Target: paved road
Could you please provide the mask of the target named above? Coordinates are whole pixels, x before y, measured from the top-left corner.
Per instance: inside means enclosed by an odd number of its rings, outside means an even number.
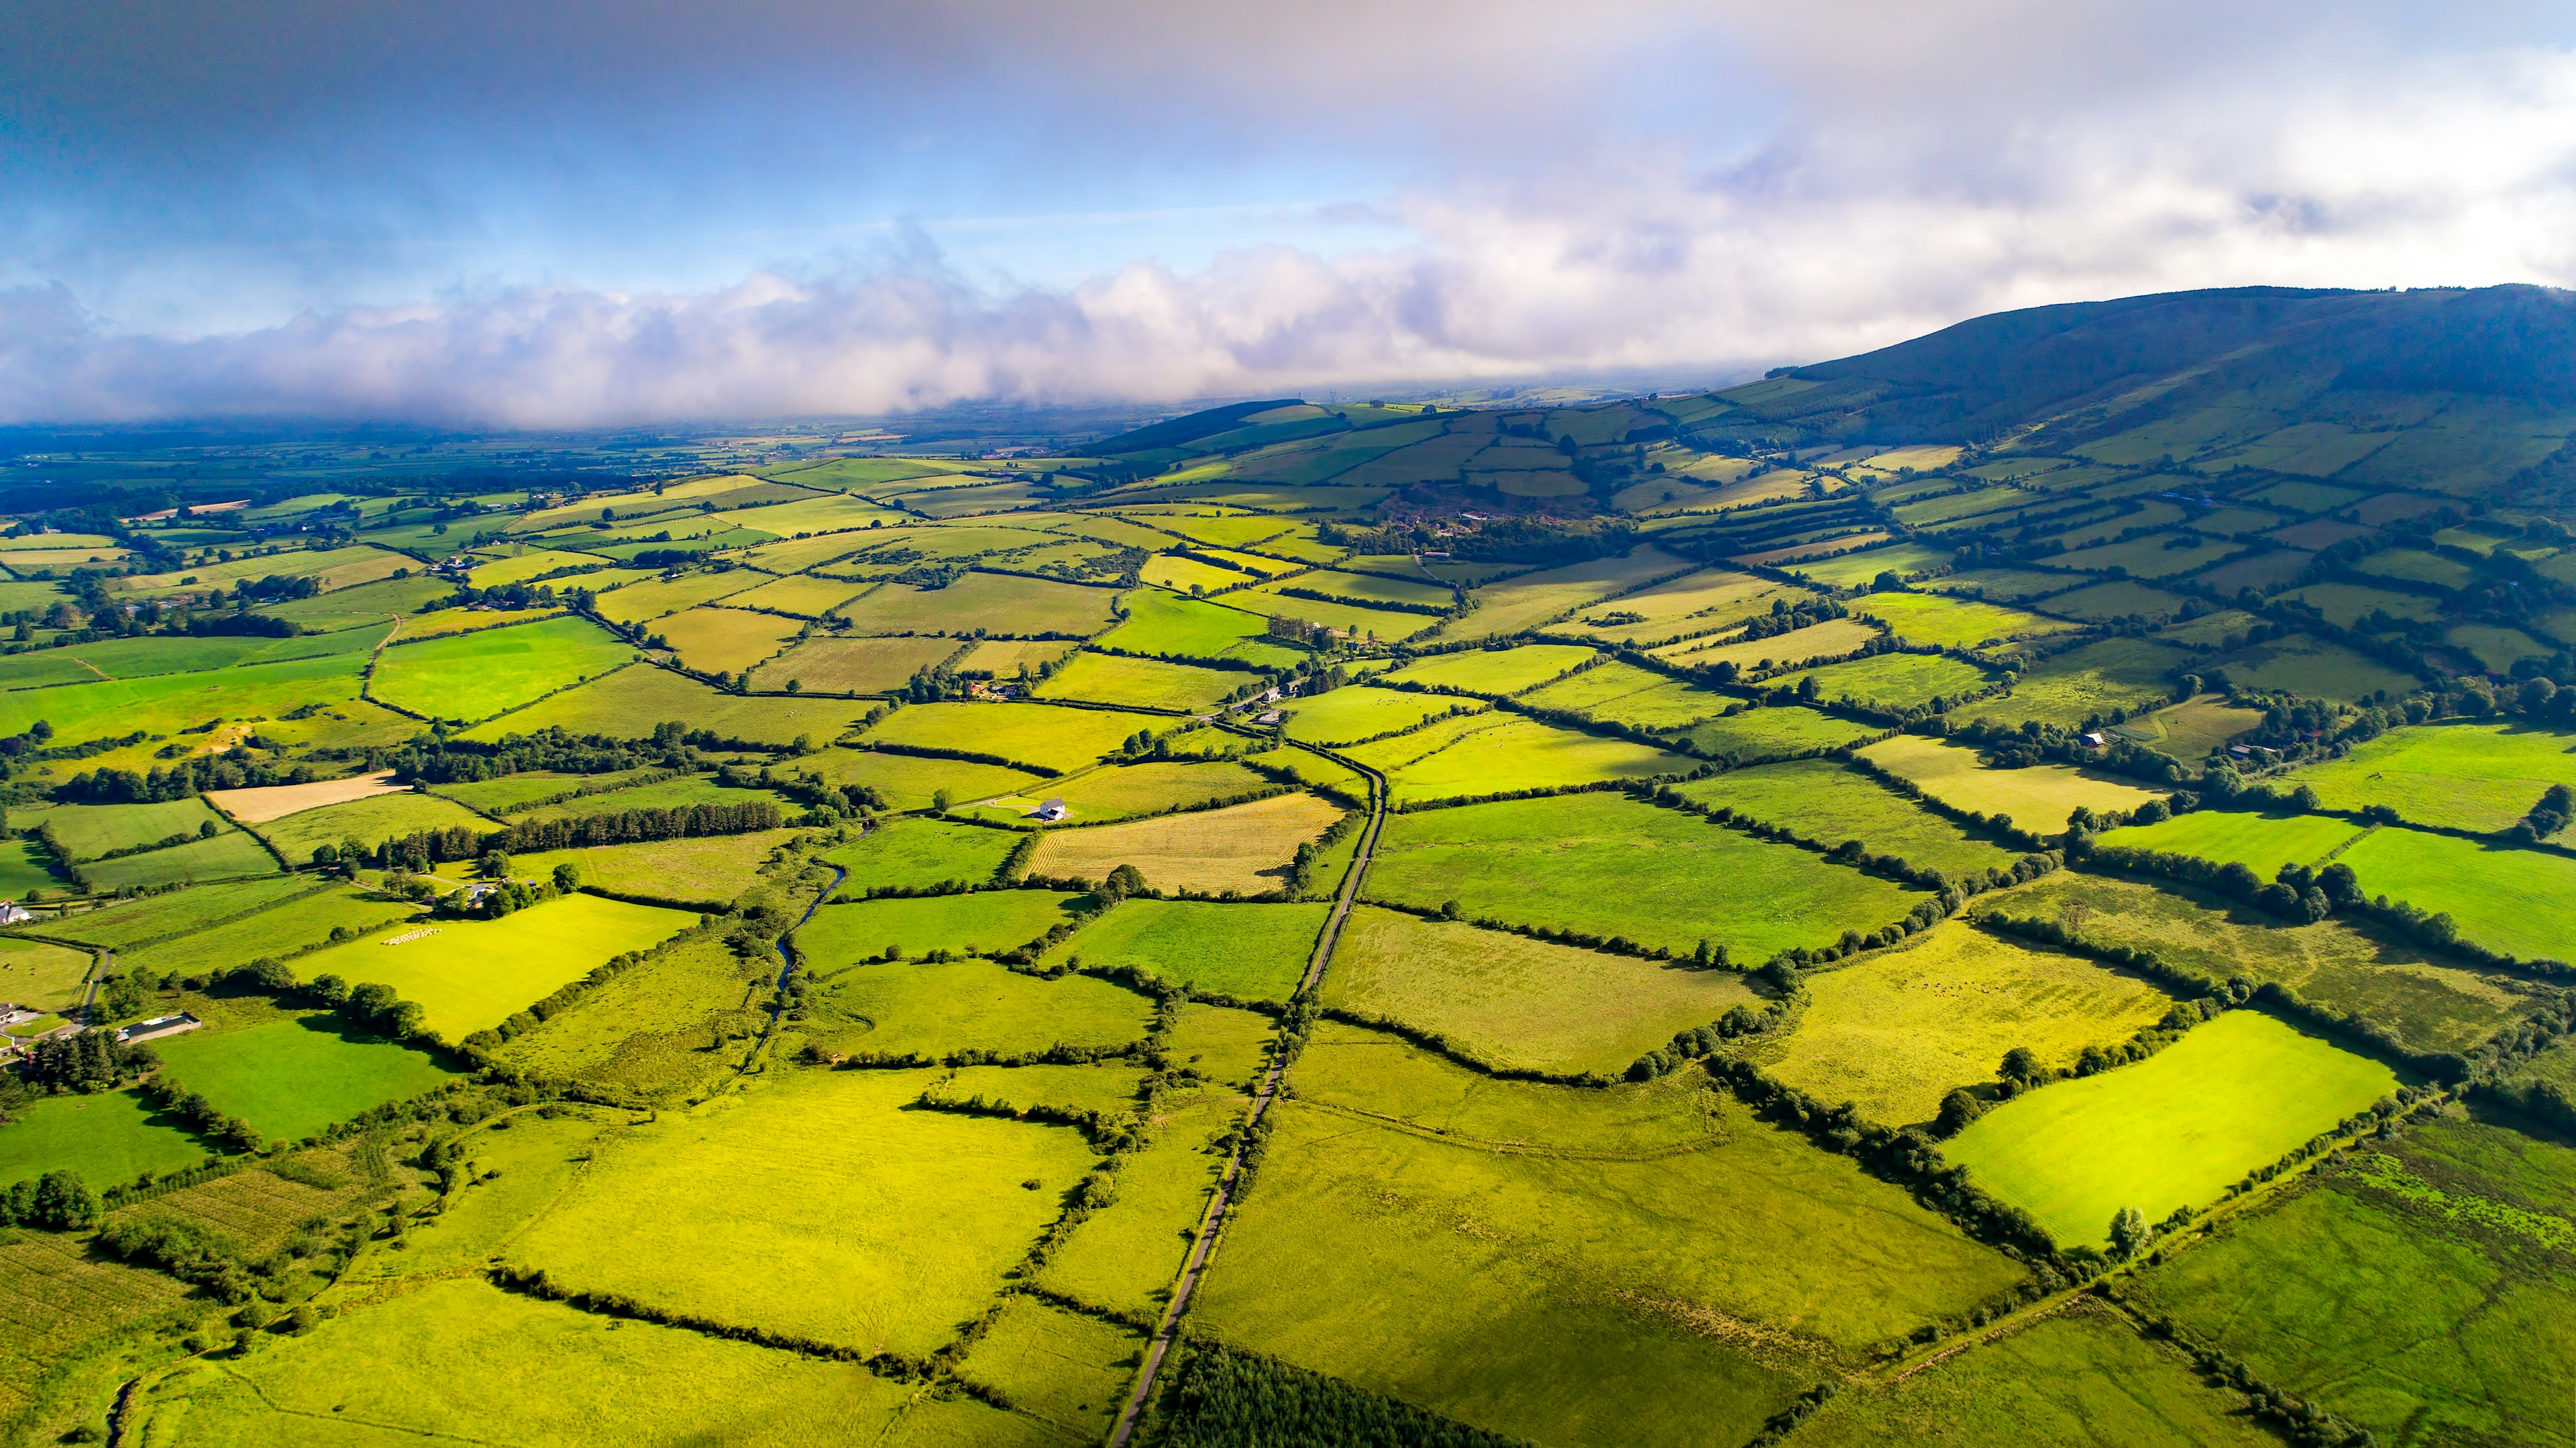
[[[1181,1277],[1162,1322],[1147,1349],[1140,1376],[1109,1440],[1109,1448],[1126,1448],[1138,1427],[1188,1306],[1204,1272],[1234,1195],[1245,1147],[1273,1102],[1285,1064],[1274,1061],[1257,1087],[1249,1113],[1202,1220]],[[1372,786],[1372,811],[1353,862],[1299,990],[1300,997],[1311,993],[1321,980],[1372,855],[1385,812],[1388,785],[1383,776],[1367,770]]]

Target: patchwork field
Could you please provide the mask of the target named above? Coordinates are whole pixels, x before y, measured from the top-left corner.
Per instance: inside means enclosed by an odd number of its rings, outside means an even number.
[[[1861,754],[1877,766],[1920,787],[1926,795],[1963,811],[2012,819],[2020,828],[2043,835],[2058,833],[2075,807],[2086,807],[2102,813],[2124,813],[2158,796],[2130,782],[2089,774],[2068,766],[2044,764],[2015,769],[1985,769],[1972,749],[1914,735],[1898,735],[1863,749]]]
[[[1429,921],[1393,910],[1361,905],[1346,923],[1322,997],[1323,1005],[1442,1039],[1456,1052],[1493,1066],[1555,1073],[1617,1075],[1637,1058],[1669,1041],[1675,1032],[1713,1023],[1736,1006],[1755,1002],[1752,993],[1733,971],[1690,969],[1521,938],[1455,922]]]
[[[960,651],[956,641],[942,637],[845,638],[817,637],[796,644],[752,670],[751,687],[763,690],[785,690],[792,681],[803,692],[875,694],[896,690],[915,674],[945,662]]]
[[[1433,655],[1387,673],[1387,680],[1414,684],[1433,689],[1449,689],[1492,697],[1510,696],[1548,682],[1595,656],[1595,651],[1583,646],[1559,644],[1533,644],[1516,647],[1479,649]]]
[[[1623,739],[1599,737],[1514,716],[1478,715],[1346,751],[1354,759],[1384,771],[1390,778],[1393,800],[1400,805],[1529,789],[1556,789],[1622,779],[1684,773],[1692,766],[1688,758]]]
[[[1320,695],[1282,702],[1287,737],[1304,742],[1342,746],[1407,730],[1456,709],[1475,707],[1472,702],[1442,695],[1404,692],[1360,686],[1336,689]]]
[[[284,1019],[234,1030],[202,1030],[179,1036],[156,1047],[172,1073],[228,1114],[243,1117],[265,1136],[298,1140],[385,1102],[416,1096],[445,1083],[455,1074],[429,1054],[377,1038],[344,1032],[335,1016],[317,1015]]]
[[[1283,888],[1297,845],[1315,839],[1345,813],[1344,808],[1310,793],[1293,793],[1218,810],[1196,811],[1106,826],[1048,829],[1028,863],[1032,875],[1098,881],[1121,865],[1135,865],[1151,888],[1251,895]]]
[[[2410,823],[2492,832],[2502,831],[2527,814],[2551,785],[2576,786],[2576,738],[2550,731],[2490,723],[2455,723],[2426,728],[2395,731],[2359,744],[2343,758],[2301,767],[2289,776],[2291,782],[2314,788],[2325,808],[2356,812],[2372,804],[2389,805]]]
[[[290,863],[307,862],[317,847],[355,841],[372,850],[377,844],[418,832],[464,828],[479,834],[494,830],[495,822],[460,804],[434,794],[400,792],[299,811],[265,823],[256,830]]]
[[[1030,691],[1033,698],[1069,699],[1131,707],[1188,712],[1208,711],[1245,685],[1245,675],[1168,662],[1084,652],[1073,657]]]
[[[2192,656],[2185,651],[2140,639],[2114,638],[2087,644],[2039,661],[2022,673],[2009,696],[1979,702],[1959,712],[1966,719],[1994,718],[2018,724],[2026,719],[2071,728],[2119,709],[2133,711],[2178,697],[2177,671],[2191,664]]]
[[[1058,949],[1047,962],[1091,969],[1129,968],[1197,992],[1250,1001],[1286,1003],[1305,973],[1331,906],[1324,904],[1239,904],[1131,899],[1117,905]]]
[[[876,888],[922,889],[953,881],[972,887],[988,884],[1020,838],[1013,832],[928,820],[904,820],[877,827],[856,841],[822,853],[819,858],[849,871],[835,898],[860,899]]]
[[[794,936],[798,949],[811,957],[815,969],[834,968],[896,948],[900,958],[918,958],[935,951],[978,955],[995,954],[1032,943],[1056,925],[1074,923],[1073,909],[1088,897],[1041,890],[1014,889],[837,903],[819,910]]]
[[[2255,1010],[2235,1010],[2197,1027],[2152,1058],[2092,1076],[2050,1084],[1988,1111],[1943,1148],[1944,1157],[1969,1169],[1978,1185],[2027,1211],[2064,1246],[2102,1245],[2115,1214],[2132,1206],[2156,1223],[2179,1207],[2205,1208],[2230,1184],[2394,1090],[2399,1081],[2388,1067],[2344,1051]]]
[[[439,921],[434,933],[392,944],[383,943],[420,926],[374,935],[300,958],[294,966],[303,980],[334,973],[350,983],[379,983],[423,1007],[425,1027],[451,1041],[492,1026],[620,953],[649,949],[692,923],[686,915],[581,893],[495,919]]]
[[[865,732],[865,742],[951,752],[970,751],[1056,773],[1096,763],[1139,730],[1169,731],[1176,722],[1164,716],[1028,704],[933,703],[899,708]]]
[[[548,877],[557,865],[570,863],[580,867],[584,888],[621,897],[671,903],[686,908],[722,908],[745,890],[768,857],[795,835],[789,829],[739,835],[703,837],[632,844],[595,846],[513,856],[513,871],[527,877]]]
[[[1792,829],[1803,837],[1833,846],[1858,839],[1871,854],[1896,856],[1917,868],[1935,869],[1953,877],[1980,875],[1991,869],[2009,869],[2019,853],[1964,833],[1958,827],[1842,764],[1808,759],[1736,770],[1678,787],[1685,800],[1711,808],[1724,807],[1756,822]]]
[[[1153,1001],[1124,987],[1077,974],[1046,981],[979,958],[937,963],[915,961],[818,966],[823,990],[801,1034],[821,1049],[896,1058],[941,1057],[968,1051],[1012,1057],[1050,1052],[1059,1046],[1114,1049],[1142,1039],[1151,1026]],[[867,943],[855,938],[811,948],[818,963],[847,959]],[[835,906],[834,912],[865,907]]]
[[[379,656],[367,690],[371,698],[420,716],[469,722],[492,717],[621,666],[633,657],[632,647],[588,621],[571,617],[394,645]]]
[[[1627,939],[1687,955],[1703,940],[1730,948],[1736,958],[1756,965],[1782,949],[1830,945],[1845,928],[1873,931],[1907,915],[1919,893],[1789,846],[1761,841],[1692,817],[1601,792],[1401,814],[1388,822],[1364,887],[1370,898],[1437,911],[1455,900],[1463,917]]]
[[[2085,1046],[2114,1046],[2162,1019],[2173,1001],[2153,984],[2074,955],[2038,949],[1955,922],[1946,922],[1905,942],[1808,977],[1808,1001],[1787,1035],[1755,1044],[1750,1053],[1774,1078],[1827,1102],[1855,1101],[1864,1116],[1893,1126],[1931,1122],[1950,1089],[1994,1081],[2006,1051],[2027,1048],[2050,1070],[2071,1069]]]

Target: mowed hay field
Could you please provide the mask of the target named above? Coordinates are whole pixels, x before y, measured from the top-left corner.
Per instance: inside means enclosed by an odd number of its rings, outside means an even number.
[[[2215,988],[2236,975],[2289,988],[2302,999],[2340,1014],[2357,1013],[2386,1029],[2411,1050],[2466,1053],[2533,1008],[2534,1000],[2510,986],[2507,977],[2462,966],[2362,922],[2338,917],[2296,926],[2224,899],[2167,883],[2161,886],[2073,871],[2057,871],[2027,885],[1980,898],[1977,908],[2073,925],[2086,943],[2148,950],[2172,967],[2196,974]]]
[[[2193,856],[2222,863],[2243,863],[2269,881],[2283,864],[2317,865],[2361,836],[2366,827],[2345,820],[2320,816],[2264,814],[2202,809],[2149,825],[2127,827],[2104,833],[2099,839],[2105,845]]]
[[[2102,1245],[2115,1213],[2134,1205],[2153,1223],[2184,1205],[2199,1209],[2218,1199],[2228,1185],[2393,1091],[2399,1082],[2389,1068],[2297,1030],[2257,1011],[2239,1009],[2207,1021],[2149,1059],[2088,1077],[2054,1082],[1990,1110],[1942,1148],[1945,1158],[1969,1169],[1976,1184],[2030,1213],[2063,1246]]]
[[[2565,1364],[2576,1360],[2576,1272],[2567,1249],[2576,1233],[2576,1154],[2563,1139],[2533,1136],[2496,1121],[2461,1116],[2454,1113],[2385,1143],[2369,1143],[2252,1213],[2223,1225],[2212,1240],[2139,1277],[2134,1300],[2236,1356],[2260,1379],[2296,1393],[2392,1443],[2568,1444],[2576,1438],[2567,1410]]]
[[[368,689],[369,697],[423,717],[473,721],[487,719],[618,667],[634,658],[632,647],[589,621],[568,617],[541,622],[442,637],[388,647],[378,658]]]
[[[651,948],[694,922],[678,912],[579,893],[519,911],[499,920],[452,920],[416,924],[404,921],[361,939],[297,959],[296,970],[304,980],[332,973],[351,983],[381,983],[424,1008],[424,1026],[451,1042],[488,1028],[621,953]],[[424,928],[437,932],[390,945],[382,941]]]
[[[2019,1275],[2011,1265],[1888,1187],[1685,1078],[1604,1092],[1492,1080],[1378,1034],[1324,1023],[1296,1065],[1297,1098],[1279,1104],[1263,1171],[1227,1235],[1226,1268],[1205,1281],[1201,1311],[1213,1334],[1490,1430],[1550,1443],[1672,1445],[1744,1439],[1833,1362],[1981,1299]],[[1785,1235],[1809,1250],[1772,1250]]]
[[[2355,812],[2369,805],[2389,805],[2410,823],[2487,832],[2504,831],[2531,810],[2551,785],[2576,786],[2576,737],[2546,730],[2496,723],[2452,723],[2432,727],[2396,730],[2359,744],[2342,758],[2304,766],[2288,775],[2288,782],[2313,787],[2325,808]]]
[[[1362,890],[1371,899],[1435,910],[1455,900],[1463,917],[1571,931],[1690,954],[1703,939],[1729,948],[1739,960],[1757,963],[1784,949],[1833,943],[1844,928],[1872,931],[1907,916],[1921,893],[1707,821],[1602,791],[1408,813],[1389,820]]]
[[[1049,959],[1049,964],[1073,964],[1092,969],[1129,969],[1203,993],[1244,1000],[1286,1003],[1306,971],[1331,906],[1323,903],[1237,904],[1127,899],[1075,935]]]
[[[597,1161],[509,1247],[510,1258],[576,1290],[622,1293],[656,1307],[875,1352],[929,1353],[988,1301],[1095,1159],[1079,1132],[1064,1128],[903,1109],[931,1078],[922,1072],[804,1072],[621,1132],[603,1143]]]
[[[1295,793],[1217,810],[1194,811],[1113,825],[1046,830],[1028,865],[1031,875],[1099,881],[1123,863],[1135,865],[1151,888],[1251,895],[1284,888],[1297,845],[1316,839],[1346,812],[1343,807],[1309,793]]]
[[[1555,1073],[1615,1075],[1680,1031],[1712,1023],[1740,1004],[1756,1003],[1740,975],[1728,970],[1698,970],[1533,940],[1454,922],[1430,921],[1389,909],[1360,905],[1345,923],[1322,994],[1323,1005],[1439,1038],[1455,1051],[1490,1065]]]
[[[2035,949],[1952,920],[1898,944],[1808,976],[1808,1000],[1787,1032],[1758,1040],[1748,1051],[1777,1080],[1829,1103],[1853,1101],[1868,1119],[1896,1126],[1932,1121],[1949,1089],[1993,1081],[2006,1051],[2028,1047],[2051,1070],[2071,1068],[2086,1045],[2115,1046],[2165,1016],[2173,999],[2146,981],[2068,953]]]
[[[1921,788],[1926,794],[1959,809],[1990,816],[2007,815],[2019,828],[2045,836],[2062,832],[2072,811],[2080,806],[2100,812],[2127,812],[2160,795],[2136,785],[2058,765],[2042,764],[2016,769],[1982,768],[1974,749],[1913,735],[1899,735],[1860,750],[1862,757]]]

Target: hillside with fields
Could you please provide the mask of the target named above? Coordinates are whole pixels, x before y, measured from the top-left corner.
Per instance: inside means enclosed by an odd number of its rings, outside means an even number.
[[[1717,391],[1613,398],[1231,402],[1044,449],[792,427],[622,453],[565,440],[433,467],[356,444],[100,443],[0,536],[0,1050],[0,1443],[795,1443],[1232,1445],[2576,1445],[2576,301],[2516,287],[2374,293],[2248,288],[2019,311]]]

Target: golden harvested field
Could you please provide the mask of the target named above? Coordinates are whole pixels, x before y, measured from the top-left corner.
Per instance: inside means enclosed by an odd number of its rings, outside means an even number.
[[[209,791],[204,796],[211,804],[239,822],[256,824],[308,809],[364,799],[383,794],[408,792],[409,786],[391,783],[391,770],[305,784]]]
[[[1135,864],[1150,888],[1220,893],[1230,890],[1249,895],[1282,888],[1297,845],[1314,839],[1345,813],[1343,807],[1302,792],[1218,810],[1198,811],[1106,826],[1047,831],[1031,860],[1030,874],[1097,881],[1122,864]]]

